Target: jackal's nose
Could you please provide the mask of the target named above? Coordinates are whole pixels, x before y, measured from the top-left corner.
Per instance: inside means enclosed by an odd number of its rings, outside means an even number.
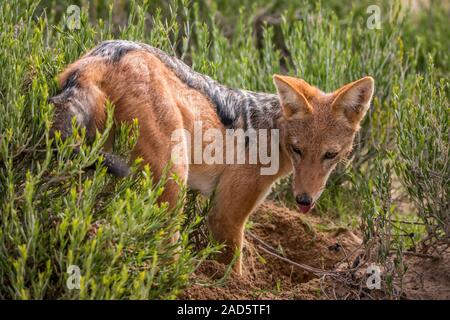
[[[310,210],[313,206],[313,200],[308,194],[304,193],[296,196],[296,200],[299,206],[299,210],[303,213],[306,213],[310,211]]]
[[[312,203],[312,199],[308,194],[304,193],[296,196],[296,200],[299,205],[304,206],[310,206]]]

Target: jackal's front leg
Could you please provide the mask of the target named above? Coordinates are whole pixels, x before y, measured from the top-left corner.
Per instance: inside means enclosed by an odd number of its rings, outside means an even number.
[[[254,169],[242,166],[235,166],[227,169],[222,175],[215,194],[213,207],[211,213],[208,218],[208,227],[214,238],[218,241],[226,245],[217,260],[224,263],[230,263],[237,249],[240,254],[233,268],[237,273],[242,274],[242,252],[245,224],[248,217],[253,210],[264,197],[271,184],[259,178]]]

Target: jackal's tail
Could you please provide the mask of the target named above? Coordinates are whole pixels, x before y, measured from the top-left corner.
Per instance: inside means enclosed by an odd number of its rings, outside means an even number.
[[[105,100],[103,94],[93,86],[82,86],[78,80],[77,73],[68,76],[62,87],[61,93],[49,99],[49,103],[54,105],[55,109],[51,133],[52,137],[56,131],[59,131],[63,140],[72,134],[72,119],[75,117],[77,124],[82,128],[86,128],[86,137],[89,143],[95,138],[96,130],[102,128],[97,128],[97,123],[104,123],[105,114],[104,109]],[[130,169],[126,162],[118,156],[104,151],[100,151],[104,159],[104,164],[107,168],[108,172],[119,177],[125,177],[130,173]],[[79,153],[79,148],[75,147],[75,153]],[[103,119],[96,119],[99,117],[103,117]]]

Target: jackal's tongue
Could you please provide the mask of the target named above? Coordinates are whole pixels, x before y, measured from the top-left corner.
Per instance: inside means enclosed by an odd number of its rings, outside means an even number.
[[[308,213],[312,207],[312,205],[300,205],[298,206],[300,211],[303,213]]]

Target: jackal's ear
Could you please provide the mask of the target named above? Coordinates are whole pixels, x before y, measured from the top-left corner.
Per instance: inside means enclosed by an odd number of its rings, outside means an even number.
[[[277,91],[283,110],[284,115],[287,119],[295,117],[299,118],[313,113],[313,109],[305,96],[302,92],[301,87],[303,81],[306,84],[303,80],[291,77],[278,75],[274,75],[273,78],[274,83],[277,89]]]
[[[336,96],[332,104],[332,108],[335,114],[343,114],[354,128],[358,130],[360,121],[361,121],[369,108],[374,90],[374,79],[368,76],[346,85],[335,92]]]

